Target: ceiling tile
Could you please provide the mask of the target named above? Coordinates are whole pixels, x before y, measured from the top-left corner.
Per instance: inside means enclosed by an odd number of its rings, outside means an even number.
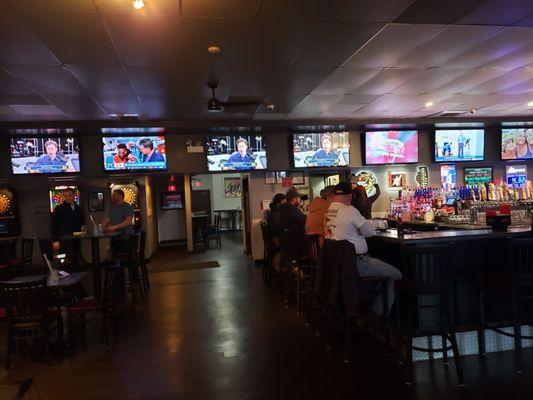
[[[34,65],[43,65],[58,64],[57,60],[45,45],[34,34],[30,32],[14,14],[8,11],[1,11],[0,16],[0,65],[19,65],[23,64]]]
[[[85,13],[96,13],[92,0],[62,0],[46,1],[24,0],[4,0],[14,11],[21,12],[35,12],[39,13],[62,12]],[[116,1],[118,0],[111,0],[108,2]]]
[[[494,60],[501,58],[515,51],[524,46],[533,42],[533,35],[530,29],[524,28],[506,28],[490,38],[447,62],[444,66],[446,68],[471,68],[480,66],[489,63]]]
[[[119,60],[103,24],[98,16],[94,14],[75,14],[53,13],[46,14],[34,13],[25,13],[20,16],[48,47],[61,63],[66,64],[80,63],[97,64],[119,64]]]
[[[498,69],[482,68],[471,70],[465,68],[465,74],[442,86],[435,89],[435,92],[442,93],[463,93],[474,87],[503,75],[509,71]]]
[[[517,49],[503,56],[485,64],[484,66],[488,67],[510,69],[514,69],[523,67],[533,63],[533,44],[528,44]]]
[[[49,104],[44,99],[37,95],[6,95],[0,94],[0,104],[5,105],[40,105]]]
[[[89,93],[113,96],[117,94],[133,94],[132,86],[121,66],[107,65],[103,64],[99,65],[83,65],[74,64],[67,65],[67,69],[76,79]]]
[[[365,69],[345,68],[341,68],[336,70],[331,74],[313,90],[312,94],[328,95],[341,94],[345,94],[350,92],[367,81],[382,70],[378,69]]]
[[[460,69],[434,69],[425,71],[415,77],[396,89],[392,90],[393,93],[402,94],[418,94],[432,91],[439,87],[444,85],[465,74],[468,70]]]
[[[478,6],[459,20],[458,23],[462,24],[495,25],[510,25],[520,20],[533,11],[533,2],[530,0],[508,0],[504,1],[498,0],[485,0]]]
[[[379,95],[374,95],[352,94],[348,94],[344,96],[344,98],[338,103],[341,104],[346,104],[351,105],[356,104],[354,105],[361,104],[368,104],[374,101],[381,96]]]
[[[393,66],[398,67],[434,67],[442,64],[485,40],[486,40],[502,29],[502,27],[486,26],[449,26],[427,42],[409,52],[399,59]]]
[[[227,0],[223,1],[213,0],[182,0],[183,17],[204,18],[217,18],[237,20],[242,19],[252,18],[259,14],[261,2],[260,0]]]
[[[309,30],[305,36],[305,40],[295,61],[295,64],[316,67],[336,67],[340,65],[378,32],[385,25],[376,23],[339,24],[338,22],[326,21],[310,23]]]
[[[425,71],[421,69],[385,69],[374,76],[365,83],[352,91],[351,94],[358,94],[379,95],[389,93],[391,92],[419,74]]]
[[[501,92],[506,89],[514,86],[520,83],[525,82],[533,78],[533,69],[522,68],[508,72],[505,74],[486,82],[465,91],[465,93],[472,94],[492,94],[496,92]]]
[[[442,24],[451,24],[475,8],[480,2],[480,0],[461,0],[457,1],[427,0],[415,0],[394,22],[409,23],[416,23],[421,24],[425,23]]]
[[[59,115],[64,114],[62,110],[53,105],[11,105],[10,107],[15,111],[20,114],[25,115]]]
[[[178,50],[180,41],[179,26],[176,20],[165,18],[141,18],[137,16],[121,16],[109,15],[104,18],[110,30],[112,38],[118,49],[119,54],[127,65],[142,66],[148,66],[169,64],[174,65],[179,61],[181,55]],[[207,45],[202,49],[207,49]]]
[[[86,94],[85,90],[76,80],[73,76],[59,66],[9,66],[6,69],[20,80],[25,82],[27,86],[37,93],[42,95],[57,94]]]
[[[350,58],[346,61],[345,66],[361,68],[372,68],[387,67],[393,64],[406,53],[433,37],[445,27],[438,25],[389,24],[384,28]]]
[[[414,1],[412,0],[337,0],[333,2],[318,2],[318,14],[321,19],[349,22],[391,22]]]

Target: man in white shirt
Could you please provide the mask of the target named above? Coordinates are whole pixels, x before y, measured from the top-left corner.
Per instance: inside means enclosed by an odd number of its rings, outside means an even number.
[[[342,182],[335,186],[334,192],[334,196],[325,216],[325,238],[335,240],[346,240],[350,242],[354,245],[357,255],[357,262],[358,272],[361,277],[368,276],[384,276],[388,277],[387,290],[389,310],[393,303],[394,299],[394,281],[402,278],[401,272],[392,266],[378,259],[368,256],[368,248],[365,237],[369,237],[375,235],[375,230],[368,220],[365,219],[356,208],[351,205],[351,200],[352,192],[350,184],[346,182]],[[383,297],[380,293],[375,299],[372,306],[373,311],[379,315],[383,314]]]

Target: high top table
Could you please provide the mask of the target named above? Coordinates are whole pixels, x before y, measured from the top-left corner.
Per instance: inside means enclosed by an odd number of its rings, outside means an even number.
[[[93,276],[94,292],[95,298],[99,299],[101,296],[100,256],[100,240],[114,237],[119,234],[115,232],[108,232],[101,235],[90,234],[80,235],[67,235],[58,239],[61,241],[76,240],[80,241],[85,240],[90,240],[91,244],[92,265],[93,269]]]

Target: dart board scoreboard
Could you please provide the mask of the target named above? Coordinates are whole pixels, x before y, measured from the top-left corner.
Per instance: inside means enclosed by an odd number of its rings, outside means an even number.
[[[64,199],[63,195],[63,191],[68,188],[73,189],[75,196],[75,203],[80,205],[80,192],[77,186],[56,186],[51,188],[49,192],[50,206],[50,212],[53,213],[56,207],[63,203]]]

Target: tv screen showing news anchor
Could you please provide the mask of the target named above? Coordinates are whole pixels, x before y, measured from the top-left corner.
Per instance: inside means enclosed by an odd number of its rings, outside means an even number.
[[[10,142],[11,162],[13,174],[64,174],[80,172],[80,165],[78,141],[76,137],[59,136],[53,137],[44,136],[34,137],[27,136],[23,137],[12,137]]]
[[[293,135],[293,156],[295,168],[316,167],[330,167],[347,166],[349,163],[349,132],[329,132],[327,133],[306,133]]]
[[[206,145],[208,168],[209,171],[241,171],[261,169],[267,169],[267,162],[266,147],[262,136],[259,135],[251,136],[211,136],[207,138]]]

